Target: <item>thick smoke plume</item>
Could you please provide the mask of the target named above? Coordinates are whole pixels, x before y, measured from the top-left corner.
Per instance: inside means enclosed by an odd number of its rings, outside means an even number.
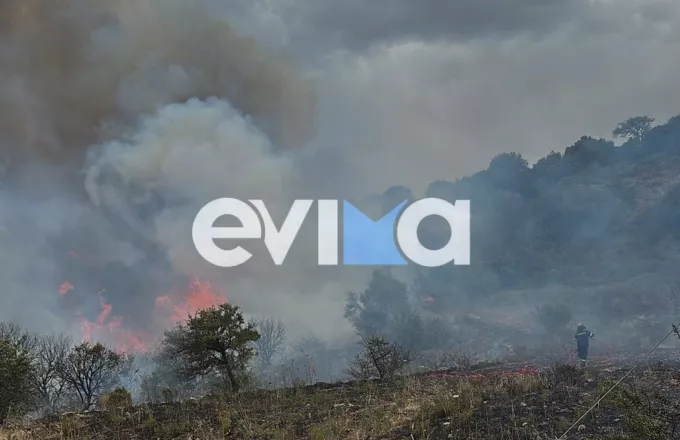
[[[190,241],[190,223],[200,205],[218,196],[264,197],[285,201],[286,185],[297,185],[293,167],[285,152],[305,146],[314,137],[315,86],[285,60],[265,53],[249,38],[238,35],[224,22],[213,18],[198,1],[10,0],[0,2],[0,158],[3,166],[0,193],[2,260],[0,279],[3,285],[1,319],[14,319],[51,329],[64,326],[77,327],[76,316],[110,323],[109,315],[125,320],[127,326],[149,326],[151,312],[161,298],[185,285],[202,267]]]
[[[0,53],[0,78],[2,82],[0,127],[3,134],[3,152],[15,161],[39,158],[50,162],[80,166],[88,147],[107,139],[115,139],[142,114],[153,112],[162,106],[195,98],[215,97],[226,100],[248,116],[281,147],[291,148],[308,141],[313,129],[314,92],[309,83],[297,74],[294,68],[261,52],[251,39],[235,35],[226,23],[211,19],[196,2],[161,1],[90,1],[74,0],[53,2],[9,0],[0,5],[0,33],[3,43]]]

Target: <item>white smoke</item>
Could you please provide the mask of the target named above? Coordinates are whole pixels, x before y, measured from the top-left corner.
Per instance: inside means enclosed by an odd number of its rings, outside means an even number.
[[[158,209],[144,225],[137,224],[141,231],[167,252],[175,271],[189,276],[204,275],[220,283],[234,300],[248,312],[278,314],[285,321],[303,331],[315,322],[333,320],[335,329],[347,327],[342,317],[346,283],[334,284],[333,278],[345,276],[339,268],[333,276],[323,277],[316,267],[316,238],[301,234],[283,266],[277,269],[267,256],[265,247],[254,245],[248,250],[257,255],[244,268],[230,269],[214,268],[196,253],[190,234],[192,221],[204,203],[219,197],[233,197],[243,199],[264,199],[274,218],[285,216],[297,194],[302,194],[304,184],[297,168],[296,153],[279,154],[266,135],[227,102],[216,99],[203,100],[191,99],[185,103],[166,106],[154,114],[143,118],[137,130],[126,139],[108,142],[94,149],[92,163],[87,172],[86,187],[93,203],[107,205],[119,213],[130,212],[130,188],[134,187],[135,200],[148,201],[153,193],[167,199],[181,199],[185,201]],[[112,173],[117,177],[114,184],[106,177]],[[307,226],[313,226],[313,212]],[[353,271],[353,279],[362,280]]]

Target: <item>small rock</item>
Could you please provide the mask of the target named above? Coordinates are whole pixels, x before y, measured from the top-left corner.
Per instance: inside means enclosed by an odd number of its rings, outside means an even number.
[[[586,428],[586,426],[584,425],[579,425],[577,429],[579,431],[584,431]]]

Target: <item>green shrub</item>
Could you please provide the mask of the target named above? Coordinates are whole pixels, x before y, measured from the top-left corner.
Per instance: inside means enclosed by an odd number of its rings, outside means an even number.
[[[121,409],[126,409],[132,407],[132,399],[131,395],[129,391],[123,387],[118,387],[111,392],[100,396],[99,401],[99,405],[102,409],[106,410]]]
[[[4,423],[5,420],[9,414],[21,414],[27,410],[32,400],[31,386],[32,366],[31,359],[27,353],[18,346],[11,343],[5,340],[0,340],[0,424]]]

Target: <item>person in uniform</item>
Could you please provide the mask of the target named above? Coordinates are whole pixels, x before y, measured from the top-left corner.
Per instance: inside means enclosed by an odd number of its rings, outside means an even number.
[[[589,344],[589,340],[594,337],[594,333],[587,329],[583,323],[579,323],[576,330],[575,338],[577,345],[577,351],[580,362],[581,368],[586,366]]]

